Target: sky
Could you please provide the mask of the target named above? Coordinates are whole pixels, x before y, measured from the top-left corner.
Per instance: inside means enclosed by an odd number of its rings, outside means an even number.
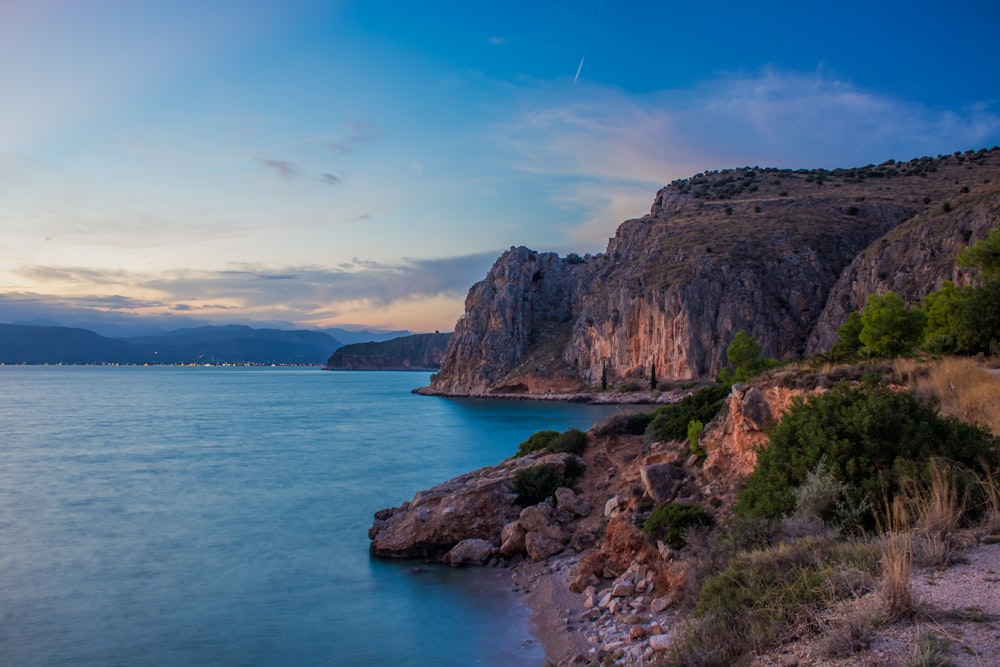
[[[601,253],[620,222],[647,214],[659,187],[704,170],[755,165],[786,168],[849,167],[1000,145],[1000,5],[994,1],[909,2],[643,2],[615,0],[467,2],[256,0],[0,0],[0,323],[45,316],[63,324],[72,313],[212,323],[277,323],[290,326],[452,331],[470,285],[483,278],[501,251],[516,245],[561,253]]]

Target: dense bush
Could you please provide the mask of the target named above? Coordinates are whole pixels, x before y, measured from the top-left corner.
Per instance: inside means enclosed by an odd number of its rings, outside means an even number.
[[[519,445],[516,457],[520,458],[530,453],[543,450],[550,453],[561,453],[566,452],[580,455],[586,447],[587,441],[586,433],[574,428],[561,433],[553,430],[545,430],[534,433]]]
[[[877,507],[897,494],[902,476],[920,476],[921,464],[933,456],[953,460],[971,468],[979,468],[982,462],[994,467],[998,461],[998,441],[986,429],[941,416],[930,407],[919,402],[908,392],[895,391],[873,381],[867,381],[862,387],[852,387],[843,383],[828,392],[807,399],[797,398],[779,422],[771,428],[769,443],[758,453],[757,466],[739,495],[736,511],[744,515],[774,518],[792,513],[796,506],[796,490],[820,464],[838,481],[847,485],[854,504],[869,500]],[[866,527],[873,527],[875,519],[873,515],[866,522]]]
[[[582,454],[587,444],[587,435],[578,429],[573,428],[566,431],[556,437],[547,447],[548,451],[555,453],[565,453]]]
[[[651,538],[662,542],[675,549],[682,549],[686,544],[684,536],[687,530],[693,527],[712,525],[714,521],[711,515],[699,506],[686,503],[674,503],[668,502],[657,507],[643,525],[643,532]]]
[[[611,435],[642,435],[646,430],[653,417],[653,412],[636,413],[617,415],[613,416],[597,427],[597,433],[602,436]]]
[[[516,503],[525,507],[536,504],[553,495],[558,488],[565,485],[564,479],[558,467],[552,463],[543,463],[517,471],[514,476],[513,489],[517,494]]]
[[[559,487],[571,487],[583,472],[583,468],[579,466],[579,460],[574,457],[567,457],[564,470],[552,462],[541,463],[518,471],[514,474],[513,485],[513,490],[517,495],[515,502],[524,507],[536,504],[543,501],[554,494]]]
[[[559,432],[552,430],[542,430],[533,434],[519,445],[516,457],[521,457],[527,454],[548,448],[559,436]]]
[[[677,403],[661,407],[654,411],[645,432],[661,440],[682,440],[688,438],[688,425],[695,420],[707,423],[712,420],[721,408],[730,392],[730,386],[717,384],[704,387],[685,397]]]

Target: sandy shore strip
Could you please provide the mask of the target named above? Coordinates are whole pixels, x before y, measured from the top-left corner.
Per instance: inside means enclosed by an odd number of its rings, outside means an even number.
[[[512,573],[514,590],[524,593],[530,610],[531,630],[545,651],[546,659],[551,664],[569,664],[575,661],[588,662],[597,657],[598,647],[588,642],[585,630],[591,623],[585,618],[584,595],[569,591],[568,574],[575,562],[576,558],[556,558],[546,562],[534,562],[524,561],[513,568]]]

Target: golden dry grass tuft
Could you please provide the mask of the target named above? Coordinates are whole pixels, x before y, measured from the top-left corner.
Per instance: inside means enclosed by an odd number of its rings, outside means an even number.
[[[927,364],[926,374],[918,372],[915,362],[897,364],[896,370],[901,376],[913,378],[916,395],[932,398],[942,413],[972,423],[980,424],[990,429],[994,435],[1000,435],[1000,373],[982,366],[973,359],[967,358],[950,357]]]
[[[891,619],[899,619],[912,618],[918,610],[918,603],[911,586],[912,551],[911,517],[907,505],[901,497],[897,497],[891,502],[887,515],[887,526],[882,542],[882,573],[880,591],[884,603],[887,617]]]

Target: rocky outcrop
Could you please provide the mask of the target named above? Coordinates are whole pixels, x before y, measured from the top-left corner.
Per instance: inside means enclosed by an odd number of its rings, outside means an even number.
[[[387,341],[351,344],[338,348],[329,358],[323,370],[434,370],[439,369],[451,334],[447,333],[436,333],[432,334],[417,334],[395,338]]]
[[[473,286],[467,297],[465,314],[458,323],[443,359],[441,371],[433,376],[432,389],[447,394],[540,393],[544,390],[571,392],[581,388],[581,381],[561,359],[560,354],[572,325],[573,290],[578,286],[582,264],[560,259],[555,253],[539,253],[520,246],[512,248],[498,259],[485,280]]]
[[[507,460],[495,466],[465,474],[416,494],[413,499],[400,506],[378,511],[369,532],[371,554],[391,558],[415,558],[440,557],[465,540],[483,540],[499,550],[503,540],[504,526],[521,517],[523,508],[516,503],[517,496],[513,489],[513,480],[518,471],[544,463],[552,463],[561,475],[574,462],[582,468],[582,461],[572,454],[547,454]],[[464,556],[459,552],[451,560],[460,561]],[[481,544],[468,544],[470,549]]]
[[[832,171],[744,169],[710,173],[675,182],[658,193],[648,216],[623,223],[600,256],[559,256],[515,247],[500,257],[486,278],[470,290],[465,309],[437,374],[431,378],[431,392],[462,395],[539,394],[610,388],[629,382],[648,387],[651,377],[659,381],[705,379],[716,375],[725,362],[725,349],[738,329],[756,337],[768,357],[787,358],[827,348],[841,321],[872,291],[888,286],[909,295],[923,292],[947,278],[962,277],[953,264],[958,248],[998,223],[996,200],[1000,193],[1000,149],[973,154]]]

